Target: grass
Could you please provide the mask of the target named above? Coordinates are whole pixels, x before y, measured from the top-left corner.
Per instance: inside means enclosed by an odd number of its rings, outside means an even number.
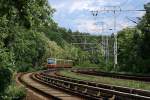
[[[109,84],[118,86],[122,86],[127,87],[139,89],[150,90],[150,82],[135,81],[133,80],[119,79],[115,78],[105,77],[98,76],[88,75],[78,74],[73,72],[67,71],[62,71],[59,73],[65,76],[81,80],[92,81],[100,83]]]

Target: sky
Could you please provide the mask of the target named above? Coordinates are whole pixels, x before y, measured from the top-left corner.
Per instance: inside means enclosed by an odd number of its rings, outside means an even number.
[[[56,9],[56,11],[54,14],[53,19],[57,22],[60,27],[64,27],[67,29],[72,29],[70,30],[75,31],[86,32],[92,34],[96,34],[108,35],[114,32],[116,32],[124,28],[129,27],[135,27],[133,26],[137,25],[128,19],[131,19],[135,21],[138,21],[138,17],[142,17],[145,13],[144,11],[124,11],[127,10],[144,9],[144,4],[150,2],[150,0],[48,0],[49,3],[52,8]],[[98,10],[99,11],[97,16],[93,16],[91,11],[96,11]],[[117,10],[115,15],[114,14],[112,11],[101,11],[103,10]],[[114,23],[114,21],[116,15],[116,25]],[[117,28],[114,28],[114,24],[116,27]]]

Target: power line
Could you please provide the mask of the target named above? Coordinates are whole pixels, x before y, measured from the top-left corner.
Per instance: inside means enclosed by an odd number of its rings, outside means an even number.
[[[121,8],[117,6],[111,6],[111,9],[106,8],[108,9],[105,8],[105,6],[103,9],[95,10],[94,12],[94,10],[90,12],[95,13],[92,15],[98,16],[98,12],[99,13],[103,12],[101,11],[106,12],[113,12],[114,16],[114,40],[115,38],[114,43],[114,69],[116,67],[117,63],[117,38],[116,25],[116,12],[121,11]],[[105,52],[104,52],[106,56],[105,55],[106,59],[106,65],[108,61],[107,62],[108,59],[107,58],[108,52],[106,48],[104,48],[105,50]],[[106,40],[104,43],[107,44],[107,37]],[[119,10],[115,9],[118,8],[119,8]],[[102,37],[103,37],[103,36],[102,35]],[[102,41],[103,43],[103,40]],[[107,53],[107,54],[106,55],[106,53]]]
[[[138,24],[138,22],[128,17],[126,17],[128,20],[136,24]],[[136,17],[138,20],[138,21],[141,20],[140,18]]]
[[[101,43],[100,43],[102,50],[102,52],[104,56],[106,64],[108,63],[109,59],[109,47],[108,40],[108,36],[105,36],[101,35]],[[95,25],[101,25],[102,29],[101,27],[101,33],[103,34],[105,29],[104,26],[106,23],[102,22],[96,22]],[[98,16],[98,11],[96,11],[94,12],[93,10],[92,15],[96,17]]]
[[[117,38],[116,23],[116,16],[117,18],[116,13],[119,12],[133,12],[146,11],[142,9],[121,9],[120,6],[108,6],[106,8],[106,6],[100,9],[89,11],[92,12],[93,17],[94,16],[98,16],[99,13],[104,12],[108,12],[106,13],[113,12],[114,16],[114,68],[115,70],[118,63],[117,58],[118,53],[117,52],[117,47],[118,49],[117,44]]]

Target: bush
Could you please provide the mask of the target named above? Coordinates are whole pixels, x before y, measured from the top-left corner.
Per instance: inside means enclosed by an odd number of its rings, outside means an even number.
[[[114,70],[114,66],[112,62],[108,62],[107,66],[106,63],[104,69],[103,67],[104,71],[117,71],[118,70],[118,66],[117,65],[115,69]]]
[[[87,68],[91,67],[89,68],[94,67],[99,67],[95,64],[93,64],[89,61],[86,61],[78,65],[76,66],[78,67]]]
[[[30,67],[28,71],[29,72],[33,72],[37,71],[46,70],[46,67],[41,66],[37,66],[35,67]]]
[[[18,72],[32,72],[36,71],[43,70],[46,68],[42,66],[36,66],[34,67],[31,65],[28,66],[19,66],[17,69]]]
[[[9,85],[11,81],[11,78],[12,74],[10,70],[5,68],[0,68],[0,100],[1,98],[1,97],[4,93],[5,90]]]
[[[5,100],[23,100],[23,97],[24,99],[26,95],[26,91],[24,87],[19,86],[19,87],[15,85],[17,84],[11,84],[13,85],[10,85],[6,91],[6,95],[2,98]]]
[[[17,69],[18,72],[25,72],[29,71],[30,67],[31,66],[18,66]]]

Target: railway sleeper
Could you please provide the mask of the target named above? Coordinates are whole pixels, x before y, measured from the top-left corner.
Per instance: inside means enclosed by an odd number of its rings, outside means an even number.
[[[86,89],[83,87],[78,88],[78,91],[82,92],[82,93],[87,93],[87,91],[89,91],[89,90],[87,90],[87,88]],[[66,83],[65,84],[63,84],[63,87],[70,88],[70,85]],[[95,90],[91,92],[90,92],[90,94],[93,94],[93,96],[96,96],[96,93]],[[54,84],[54,81],[53,81]],[[78,87],[76,86],[76,87]],[[62,83],[61,84],[62,84]],[[76,88],[77,89],[77,88]],[[91,91],[91,90],[90,91]],[[94,92],[95,92],[95,93]]]
[[[53,84],[53,86],[60,88],[60,86],[55,84],[56,85]],[[72,87],[69,88],[63,87],[61,88],[68,89],[70,91],[71,90],[73,89],[69,89]],[[77,92],[81,94],[87,94],[80,91]],[[89,97],[93,98],[93,94],[91,97],[89,94]],[[51,85],[52,85],[52,84],[48,84]],[[44,80],[43,79],[43,81],[44,81]],[[66,85],[65,84],[65,86],[66,86]],[[71,86],[71,85],[70,84],[70,86]],[[100,98],[100,97],[99,96],[99,98]]]
[[[111,86],[103,84],[98,83],[98,84],[94,82],[87,82],[79,81],[81,80],[76,80],[76,84],[77,82],[78,81],[79,84],[85,84],[95,86],[97,87],[110,89],[118,91],[123,92],[134,94],[142,95],[145,96],[149,96],[150,92],[149,91],[134,89],[130,89],[125,87],[115,86]]]
[[[77,86],[74,86],[74,87],[75,92],[78,88]]]
[[[78,89],[77,89],[78,91],[83,93],[84,90],[85,90],[84,86],[83,85],[78,85]],[[54,80],[57,80],[61,82],[65,82],[61,80],[55,79]],[[109,92],[106,92],[107,94],[113,94]],[[127,94],[122,94],[122,96]],[[89,94],[93,96],[93,94]],[[95,90],[96,88],[93,88]],[[106,90],[102,92],[105,92]],[[129,97],[132,98],[132,96]],[[134,97],[136,98],[135,96],[133,96]],[[142,98],[141,96],[140,98]],[[87,91],[89,91],[87,90]],[[66,83],[65,84],[66,84]],[[88,92],[87,93],[88,93]],[[95,96],[95,95],[94,96]],[[125,97],[125,96],[124,96]]]
[[[91,95],[97,97],[105,97],[110,98],[114,95],[113,94],[109,94],[104,92],[102,92],[98,90],[91,89],[87,89],[87,92],[85,92],[89,95]]]
[[[144,91],[136,90],[131,91],[134,93],[132,94],[140,94],[141,95],[150,97],[150,92],[148,91]]]

